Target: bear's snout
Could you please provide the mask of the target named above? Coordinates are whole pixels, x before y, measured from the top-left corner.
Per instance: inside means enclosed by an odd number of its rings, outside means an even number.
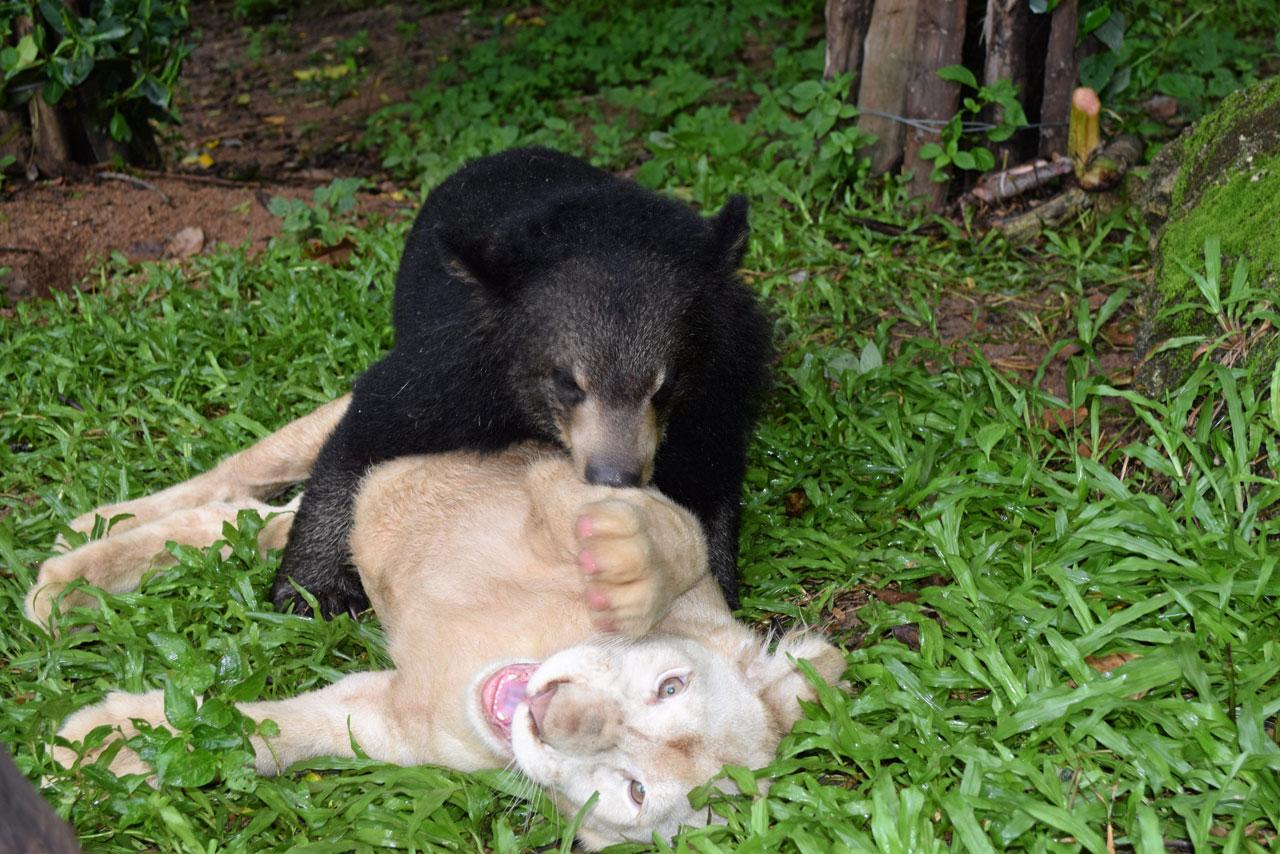
[[[642,473],[639,467],[618,466],[606,463],[600,464],[589,462],[585,468],[585,479],[588,484],[622,488],[623,487],[637,487],[642,485]]]

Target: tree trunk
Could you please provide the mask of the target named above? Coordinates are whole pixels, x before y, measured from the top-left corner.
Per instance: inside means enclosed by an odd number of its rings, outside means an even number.
[[[906,106],[906,89],[911,72],[918,8],[925,7],[924,14],[929,15],[933,3],[916,0],[879,0],[874,5],[865,41],[858,94],[858,106],[860,110],[901,116]],[[859,116],[858,129],[878,138],[871,148],[871,169],[873,174],[881,174],[895,167],[902,158],[906,126],[893,119],[865,113]],[[944,0],[938,5],[949,5],[949,0]]]
[[[0,111],[0,159],[11,156],[20,161],[24,161],[30,149],[30,141],[25,127],[16,112]]]
[[[1028,30],[1028,0],[988,0],[984,26],[984,40],[986,44],[986,55],[984,65],[984,83],[991,84],[1001,79],[1009,79],[1017,85],[1024,81],[1026,64],[1024,59]],[[998,166],[1003,169],[1009,166],[1011,158],[1016,158],[1016,146],[1012,139],[993,144]],[[994,108],[991,113],[990,120],[998,124],[1002,118],[1000,108]]]
[[[43,173],[60,174],[72,163],[71,137],[64,112],[44,101],[42,92],[37,92],[28,103],[31,126],[31,137],[33,144],[32,160]],[[16,22],[15,30],[19,39],[33,32],[34,25],[30,17],[19,17]]]
[[[1039,152],[1041,157],[1049,157],[1054,154],[1066,154],[1067,124],[1070,112],[1072,90],[1075,84],[1078,62],[1075,44],[1077,32],[1077,12],[1078,0],[1062,0],[1052,13],[1051,27],[1045,62],[1045,75],[1041,113],[1042,127],[1040,131]]]
[[[933,0],[922,4],[913,41],[914,60],[905,106],[906,114],[911,117],[946,121],[955,114],[959,103],[959,85],[939,79],[935,73],[941,68],[961,62],[965,29],[965,0]],[[948,184],[931,181],[932,163],[919,157],[919,150],[925,143],[937,141],[937,134],[912,127],[907,133],[903,170],[913,172],[910,184],[911,195],[923,197],[927,208],[937,212],[945,202]]]
[[[826,27],[827,31],[823,79],[830,80],[841,74],[852,72],[856,76],[850,94],[855,93],[862,63],[863,47],[870,21],[874,0],[827,0],[825,10]]]

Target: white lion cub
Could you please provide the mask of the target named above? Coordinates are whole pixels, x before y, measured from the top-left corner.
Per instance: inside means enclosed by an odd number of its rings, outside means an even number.
[[[289,700],[240,704],[246,716],[276,721],[280,735],[255,742],[257,772],[272,775],[309,756],[350,756],[352,736],[370,757],[400,764],[436,763],[466,771],[515,764],[549,792],[561,810],[572,815],[597,791],[600,797],[579,831],[586,848],[673,835],[680,825],[705,823],[706,815],[692,810],[686,795],[728,763],[757,767],[770,761],[780,738],[801,714],[798,699],[814,696],[793,660],[806,658],[828,682],[840,678],[845,662],[836,649],[816,634],[789,634],[771,653],[762,639],[732,618],[709,571],[697,519],[654,491],[583,485],[561,454],[525,446],[495,456],[459,453],[401,459],[376,467],[361,485],[350,546],[365,589],[385,628],[395,669],[349,675],[326,687]],[[131,514],[100,539],[45,561],[25,603],[29,617],[45,623],[67,584],[78,577],[115,593],[135,588],[144,571],[166,559],[166,540],[206,546],[243,507],[274,511],[260,500],[306,477],[317,451],[348,405],[345,397],[317,410],[192,480],[142,499],[100,509],[72,523],[86,531],[95,518]],[[164,722],[161,693],[114,693],[69,717],[60,734],[77,741],[103,723],[132,735],[131,717]],[[265,548],[283,544],[291,516],[275,517],[260,535]],[[136,755],[122,749],[112,766],[119,773],[148,771]],[[60,598],[63,606],[88,600],[73,590]],[[57,748],[59,761],[73,762],[74,752]]]

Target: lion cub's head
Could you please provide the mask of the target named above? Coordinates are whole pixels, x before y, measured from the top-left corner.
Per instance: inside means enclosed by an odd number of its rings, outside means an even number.
[[[837,681],[846,663],[838,651],[819,636],[804,633],[786,636],[772,653],[760,642],[746,644],[731,657],[690,639],[656,636],[637,641],[609,640],[560,651],[542,664],[516,663],[497,668],[476,683],[476,703],[487,737],[509,745],[521,770],[547,790],[565,815],[573,815],[597,791],[600,797],[579,831],[580,841],[591,850],[621,841],[649,841],[655,831],[668,838],[683,824],[706,824],[707,815],[690,808],[687,794],[729,764],[758,767],[771,761],[781,738],[802,713],[797,699],[813,699],[814,693],[792,661],[807,658],[827,681]]]

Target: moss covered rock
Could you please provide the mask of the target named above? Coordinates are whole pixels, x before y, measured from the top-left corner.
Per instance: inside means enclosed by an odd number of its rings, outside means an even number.
[[[1215,235],[1221,242],[1223,259],[1222,292],[1226,296],[1233,263],[1240,258],[1248,259],[1251,283],[1275,284],[1280,265],[1280,77],[1274,77],[1227,97],[1219,107],[1166,146],[1154,162],[1139,198],[1153,233],[1154,274],[1151,287],[1138,307],[1143,316],[1138,353],[1148,353],[1163,341],[1179,336],[1211,333],[1216,325],[1205,311],[1185,311],[1170,315],[1161,310],[1190,302],[1205,304],[1185,266],[1197,271],[1204,270],[1205,239]],[[1147,394],[1158,394],[1182,377],[1192,353],[1185,348],[1165,352],[1141,362],[1135,375],[1138,388]],[[1253,357],[1275,358],[1275,346],[1253,347]]]

